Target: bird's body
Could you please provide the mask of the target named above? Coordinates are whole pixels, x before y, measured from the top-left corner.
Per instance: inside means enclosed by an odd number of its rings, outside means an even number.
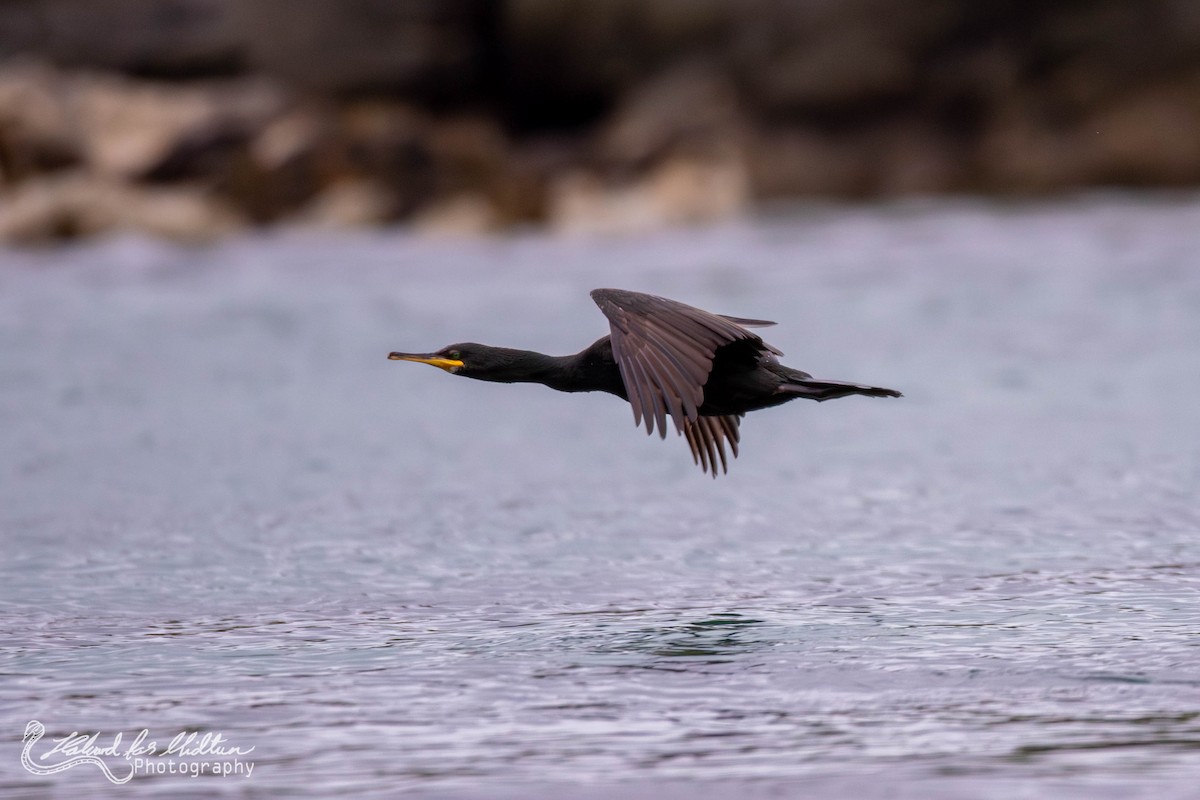
[[[767,321],[722,316],[660,297],[617,289],[596,289],[591,295],[609,320],[611,333],[572,356],[550,356],[532,351],[493,347],[472,343],[454,344],[430,354],[391,353],[388,358],[433,364],[449,372],[481,380],[510,383],[533,382],[564,392],[604,391],[629,401],[634,410],[635,422],[666,437],[668,416],[688,441],[696,462],[716,477],[718,456],[723,469],[727,469],[726,442],[735,458],[738,452],[740,418],[746,413],[803,398],[822,401],[854,394],[900,397],[896,390],[834,381],[814,380],[809,374],[780,364],[777,356],[782,354],[747,328],[774,325]]]

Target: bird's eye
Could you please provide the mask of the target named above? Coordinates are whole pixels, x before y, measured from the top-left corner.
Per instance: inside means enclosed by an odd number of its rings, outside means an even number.
[[[461,360],[460,353],[458,350],[452,350],[446,354],[448,358],[455,360]]]

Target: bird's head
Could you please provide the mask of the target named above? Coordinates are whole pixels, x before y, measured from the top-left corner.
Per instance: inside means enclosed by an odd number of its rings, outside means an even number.
[[[433,365],[450,373],[471,377],[484,375],[495,366],[499,360],[495,355],[500,349],[474,343],[459,343],[446,346],[433,353],[419,354],[393,352],[387,357],[391,360],[402,360]]]
[[[490,346],[476,343],[457,343],[428,354],[390,353],[388,359],[410,361],[433,365],[450,373],[480,380],[498,382],[542,382],[549,357],[530,351]]]

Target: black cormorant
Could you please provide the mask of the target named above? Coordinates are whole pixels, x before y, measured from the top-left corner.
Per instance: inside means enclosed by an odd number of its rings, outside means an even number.
[[[807,373],[782,365],[776,357],[783,354],[747,328],[769,326],[774,322],[718,315],[662,297],[616,289],[596,289],[590,294],[609,321],[611,333],[575,355],[553,357],[536,352],[470,343],[453,344],[429,354],[390,353],[389,359],[431,364],[454,374],[486,381],[539,383],[564,392],[604,391],[631,402],[635,423],[666,437],[668,416],[688,442],[695,462],[716,478],[718,459],[722,470],[727,471],[726,442],[734,458],[738,453],[740,419],[745,413],[801,398],[822,401],[856,394],[877,397],[901,397],[901,393],[891,389],[813,378]]]

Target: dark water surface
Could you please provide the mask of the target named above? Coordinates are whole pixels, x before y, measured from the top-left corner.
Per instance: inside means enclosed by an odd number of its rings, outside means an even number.
[[[612,241],[527,237],[472,243],[421,241],[397,233],[345,236],[282,233],[194,251],[126,239],[55,252],[0,256],[0,796],[309,796],[606,797],[1198,797],[1200,774],[1200,202],[1109,200],[1009,209],[967,205],[824,211],[749,224]],[[681,439],[651,440],[634,428],[629,407],[611,397],[477,383],[384,356],[466,340],[573,353],[606,331],[586,292],[597,285],[649,290],[728,314],[779,319],[767,338],[809,373],[900,388],[905,399],[794,403],[747,418],[742,458],[717,482],[700,475]],[[30,753],[41,766],[64,761],[51,742],[74,731],[169,740],[178,732],[219,733],[255,766],[250,776],[141,775],[114,787],[93,763],[42,776],[21,768],[22,735],[31,719],[47,728]],[[120,776],[130,761],[102,758]]]

